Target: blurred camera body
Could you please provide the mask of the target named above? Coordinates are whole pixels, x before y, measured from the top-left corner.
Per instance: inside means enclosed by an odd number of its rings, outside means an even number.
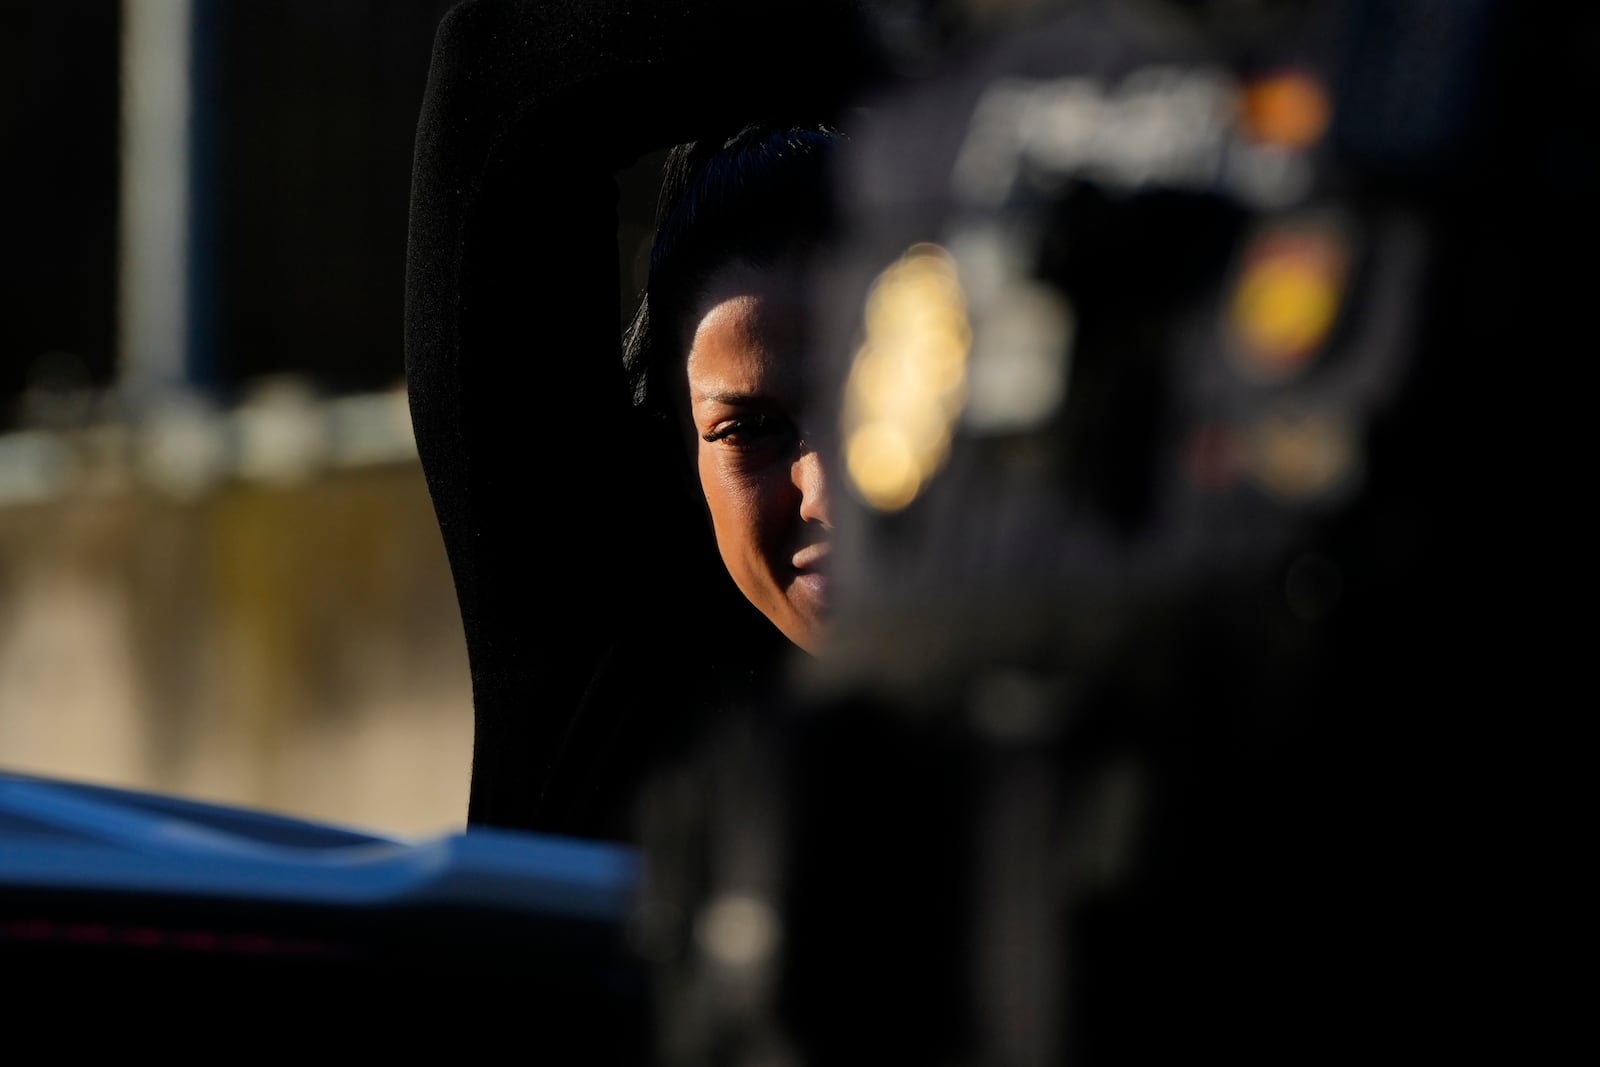
[[[839,178],[846,223],[822,265],[818,397],[831,406],[839,606],[827,654],[797,666],[791,687],[720,734],[647,841],[651,883],[683,925],[661,982],[683,1048],[727,1062],[832,1062],[843,1056],[987,1064],[1143,1062],[1181,1050],[1288,1055],[1435,1016],[1446,994],[1406,983],[1452,956],[1446,912],[1428,909],[1446,837],[1418,830],[1453,781],[1424,770],[1460,736],[1449,707],[1471,687],[1458,658],[1486,640],[1462,599],[1494,589],[1464,581],[1457,546],[1476,478],[1455,403],[1517,322],[1515,248],[1496,241],[1487,189],[1512,135],[1498,92],[1515,79],[1503,43],[1518,28],[1502,5],[1311,4],[1227,5],[1033,5],[866,106]]]

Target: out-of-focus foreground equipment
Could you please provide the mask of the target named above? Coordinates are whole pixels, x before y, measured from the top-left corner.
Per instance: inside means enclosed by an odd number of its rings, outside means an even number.
[[[142,1010],[146,997],[163,997],[190,1013],[185,1030],[241,1023],[252,1043],[290,1039],[340,1043],[353,1036],[372,1050],[439,1020],[455,1027],[467,1002],[514,992],[523,1007],[504,1019],[486,1019],[465,1036],[473,1040],[518,1035],[535,1026],[552,1052],[582,1047],[600,1063],[642,1063],[650,1057],[647,977],[624,937],[636,894],[638,859],[632,850],[610,843],[479,829],[408,839],[243,807],[49,777],[4,773],[0,775],[0,954],[16,984],[9,996],[18,1017],[77,1017],[89,1007]],[[373,1024],[362,1005],[428,1013],[405,1024]]]
[[[657,920],[666,1063],[1144,1064],[1176,1052],[1291,1061],[1393,1034],[1466,1033],[1457,998],[1489,964],[1493,934],[1463,935],[1467,883],[1446,876],[1467,827],[1486,828],[1462,755],[1478,737],[1472,706],[1512,707],[1507,567],[1479,537],[1522,498],[1495,475],[1496,438],[1524,429],[1509,364],[1546,298],[1536,243],[1592,185],[1594,152],[1579,130],[1560,27],[1492,2],[949,5],[964,11],[1014,9],[926,74],[871,101],[841,177],[846,225],[820,272],[829,321],[821,331],[819,396],[836,403],[833,498],[840,607],[831,651],[798,675],[796,693],[707,741],[704,766],[662,788],[647,849],[646,890]]]

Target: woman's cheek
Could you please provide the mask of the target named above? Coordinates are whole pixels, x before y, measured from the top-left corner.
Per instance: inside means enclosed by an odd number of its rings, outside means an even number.
[[[794,490],[787,464],[756,454],[711,446],[703,451],[701,469],[703,486],[713,510],[748,530],[776,530],[785,528],[790,520],[785,509],[797,509],[798,503],[788,501]]]
[[[730,519],[745,525],[754,511],[753,498],[747,478],[713,450],[702,451],[700,467],[702,488],[715,520],[720,526]]]
[[[765,480],[758,478],[752,478],[745,472],[730,477],[725,485],[725,496],[729,510],[744,527],[760,526],[768,516],[769,503]]]

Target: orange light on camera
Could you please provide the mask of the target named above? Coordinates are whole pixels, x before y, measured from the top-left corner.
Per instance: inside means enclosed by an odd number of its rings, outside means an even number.
[[[1242,124],[1247,134],[1257,141],[1297,149],[1309,147],[1323,136],[1331,120],[1331,105],[1326,92],[1317,80],[1300,71],[1283,71],[1247,83],[1242,94]]]

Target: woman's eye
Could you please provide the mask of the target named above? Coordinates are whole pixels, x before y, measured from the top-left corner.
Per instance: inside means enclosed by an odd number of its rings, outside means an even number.
[[[732,419],[722,423],[702,437],[707,443],[724,442],[733,448],[748,449],[771,446],[783,443],[794,436],[794,425],[788,418],[770,414],[759,414]]]

